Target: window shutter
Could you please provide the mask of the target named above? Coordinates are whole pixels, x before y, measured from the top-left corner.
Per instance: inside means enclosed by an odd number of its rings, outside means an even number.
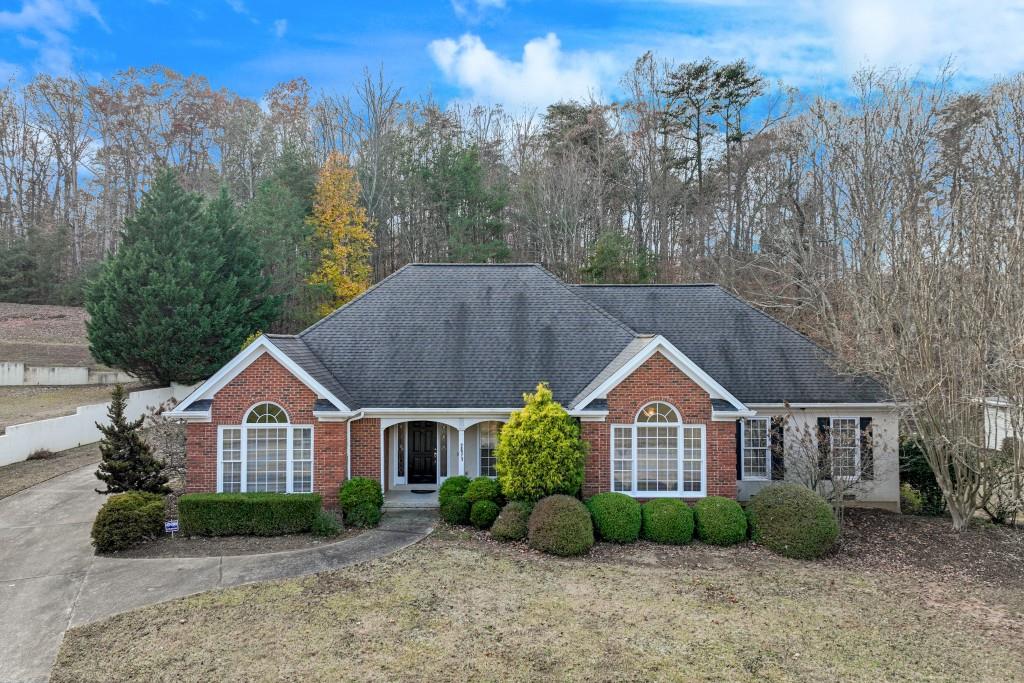
[[[785,416],[776,416],[771,418],[771,462],[772,466],[771,477],[772,480],[785,480],[785,462],[784,458],[785,450],[784,434]]]
[[[830,422],[828,417],[817,417],[818,438],[819,460],[819,468],[821,479],[827,480],[831,480],[832,476],[832,470],[830,454]]]
[[[743,435],[742,428],[742,420],[736,420],[736,435],[735,439],[736,447],[736,477],[737,481],[742,480]]]
[[[860,417],[860,424],[861,467],[860,477],[864,480],[874,480],[873,454],[873,435],[872,418],[868,417]]]

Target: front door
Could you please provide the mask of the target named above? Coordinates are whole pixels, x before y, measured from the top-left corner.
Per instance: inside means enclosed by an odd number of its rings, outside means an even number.
[[[436,424],[432,422],[410,422],[409,427],[409,455],[408,480],[410,484],[436,484],[437,480]]]

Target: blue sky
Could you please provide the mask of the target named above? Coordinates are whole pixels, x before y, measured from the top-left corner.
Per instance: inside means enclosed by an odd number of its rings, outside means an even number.
[[[1024,0],[859,0],[693,0],[565,2],[530,0],[469,0],[336,2],[233,0],[132,0],[0,0],[0,76],[24,81],[38,71],[61,74],[75,69],[94,79],[130,66],[161,64],[181,72],[205,74],[213,84],[255,98],[276,82],[303,75],[316,87],[346,93],[363,68],[383,64],[387,77],[413,96],[429,92],[445,103],[454,99],[503,104],[511,108],[540,107],[564,97],[615,98],[619,93],[619,78],[637,56],[649,48],[664,58],[681,61],[709,55],[724,61],[744,56],[770,77],[811,91],[841,87],[854,70],[867,64],[883,67],[896,65],[933,75],[948,57],[953,59],[962,83],[985,81],[1024,69]]]

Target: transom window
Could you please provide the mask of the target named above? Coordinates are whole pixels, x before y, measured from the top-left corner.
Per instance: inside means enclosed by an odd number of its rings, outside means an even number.
[[[262,403],[253,407],[239,426],[223,425],[219,429],[218,460],[219,464],[217,491],[224,492],[311,492],[313,479],[313,430],[311,426],[289,424],[287,413],[280,407],[271,403]]]
[[[501,423],[492,421],[480,423],[478,430],[479,472],[481,476],[493,477],[497,477],[496,466],[496,453],[498,433]]]
[[[769,479],[771,467],[770,458],[770,425],[769,418],[749,418],[743,422],[743,442],[742,475],[744,480],[752,480]]]
[[[855,479],[859,476],[860,468],[860,436],[859,419],[855,417],[831,417],[830,422],[830,434],[832,461],[832,478]]]
[[[612,490],[642,497],[675,496],[683,495],[702,496],[705,492],[705,442],[704,425],[683,425],[677,411],[666,403],[656,402],[641,408],[633,425],[612,425],[611,441]]]

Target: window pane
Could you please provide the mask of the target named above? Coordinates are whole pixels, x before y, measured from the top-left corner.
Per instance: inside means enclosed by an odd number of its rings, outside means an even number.
[[[252,428],[247,430],[247,492],[286,492],[287,440],[288,428]]]
[[[702,474],[702,443],[703,437],[702,430],[698,427],[686,427],[683,431],[683,492],[699,492],[703,489]]]
[[[241,429],[234,428],[222,430],[222,471],[221,476],[223,492],[239,492],[241,488]]]
[[[312,492],[312,428],[295,428],[293,432],[293,492],[304,493]]]
[[[678,490],[678,427],[657,427],[643,426],[637,428],[637,491],[669,491]]]
[[[405,473],[406,457],[405,453],[406,437],[405,423],[396,424],[397,454],[397,469],[396,473],[398,477],[404,477]]]
[[[859,426],[857,418],[831,418],[832,465],[834,477],[855,478],[858,474]]]
[[[246,423],[252,424],[269,423],[277,423],[284,424],[288,422],[287,416],[281,408],[275,405],[268,403],[263,403],[252,408],[247,416]]]
[[[677,423],[680,421],[678,415],[672,407],[664,403],[653,403],[643,408],[638,416],[636,421],[640,423]]]
[[[480,424],[478,430],[480,469],[480,476],[496,477],[496,457],[495,453],[497,445],[498,423],[494,422],[486,422]]]
[[[632,492],[632,427],[614,427],[613,432],[613,473],[612,490],[622,492]]]
[[[767,418],[753,418],[745,421],[744,428],[743,461],[743,477],[752,479],[768,477],[769,441],[769,422]]]

